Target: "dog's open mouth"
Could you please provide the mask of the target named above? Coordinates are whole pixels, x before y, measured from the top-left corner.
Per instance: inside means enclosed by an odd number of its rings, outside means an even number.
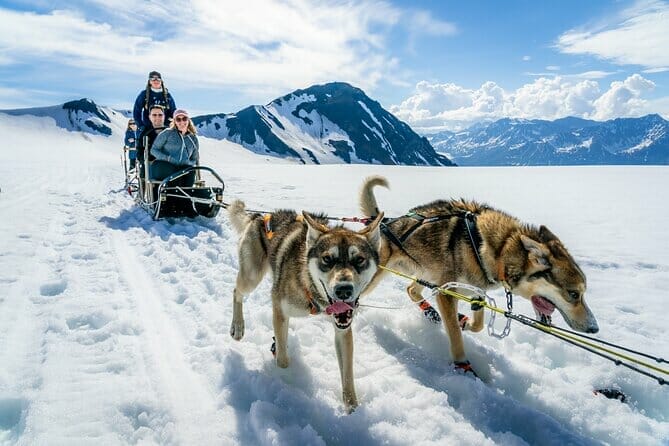
[[[547,299],[543,297],[538,295],[531,296],[531,301],[535,310],[538,313],[544,316],[550,317],[554,311],[556,307],[552,302]]]
[[[349,310],[342,313],[337,314],[333,315],[335,324],[339,329],[345,329],[349,328],[352,322],[353,316],[353,310]]]
[[[350,305],[345,302],[341,301],[337,301],[329,305],[325,310],[326,314],[334,316],[335,325],[340,329],[347,329],[351,325],[353,317],[353,309]]]

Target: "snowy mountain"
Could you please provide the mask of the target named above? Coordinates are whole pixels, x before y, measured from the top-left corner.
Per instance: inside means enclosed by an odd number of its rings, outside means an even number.
[[[0,110],[1,113],[17,116],[32,116],[53,118],[57,126],[71,131],[110,136],[114,134],[123,134],[126,128],[129,112],[118,111],[107,107],[99,106],[92,99],[83,98],[59,105],[43,107],[8,110]]]
[[[604,122],[592,121],[573,117],[569,117],[553,121],[512,119],[505,118],[491,123],[479,124],[459,133],[443,132],[427,137],[436,149],[461,165],[585,165],[608,164],[669,164],[669,122],[656,114],[636,118],[621,118]]]
[[[258,153],[296,159],[306,164],[358,163],[449,166],[454,164],[444,156],[436,153],[426,138],[419,136],[406,124],[381,107],[379,103],[371,99],[361,90],[345,83],[336,82],[323,85],[316,85],[303,90],[298,90],[275,100],[264,106],[257,105],[248,107],[236,113],[207,115],[193,118],[199,133],[204,136],[236,142]]]

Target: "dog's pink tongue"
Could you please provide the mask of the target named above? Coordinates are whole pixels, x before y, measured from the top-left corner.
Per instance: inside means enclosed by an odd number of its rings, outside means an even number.
[[[535,309],[542,315],[549,316],[553,313],[555,309],[555,305],[546,299],[540,296],[534,295],[536,296],[532,296],[531,301]]]
[[[343,313],[349,310],[353,310],[353,307],[342,301],[337,301],[325,308],[325,310],[326,314],[330,315]]]

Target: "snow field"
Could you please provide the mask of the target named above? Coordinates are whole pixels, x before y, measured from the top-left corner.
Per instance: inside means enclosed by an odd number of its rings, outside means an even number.
[[[0,444],[190,444],[297,445],[376,444],[407,445],[566,444],[665,445],[669,443],[669,390],[650,380],[515,323],[510,337],[500,341],[483,334],[465,334],[465,348],[482,381],[454,373],[443,328],[426,322],[404,295],[406,280],[389,278],[361,303],[398,309],[362,307],[353,321],[356,385],[361,407],[351,415],[344,415],[331,323],[324,317],[292,319],[289,337],[290,368],[278,370],[269,351],[272,333],[268,278],[245,301],[246,335],[239,343],[230,339],[231,298],[237,270],[236,237],[223,212],[215,219],[153,221],[132,203],[121,187],[120,140],[65,132],[45,119],[15,118],[0,114],[0,124],[9,142],[0,151],[2,230],[0,234]],[[380,205],[391,217],[432,199],[464,196],[485,201],[528,222],[545,224],[561,238],[588,275],[588,302],[599,321],[601,338],[669,358],[666,323],[660,312],[666,302],[669,261],[664,196],[650,192],[668,189],[667,168],[612,167],[582,168],[416,168],[381,166],[305,166],[275,164],[232,143],[202,139],[202,159],[226,179],[226,199],[242,198],[250,209],[270,210],[279,207],[324,211],[336,216],[357,216],[357,191],[364,177],[375,172],[387,176],[393,190],[376,190]],[[628,405],[591,394],[593,387],[618,386],[631,398]],[[516,311],[531,315],[530,303],[516,299]],[[502,303],[503,292],[492,293]]]

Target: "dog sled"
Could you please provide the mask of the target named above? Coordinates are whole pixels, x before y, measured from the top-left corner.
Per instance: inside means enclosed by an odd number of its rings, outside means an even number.
[[[150,178],[149,169],[148,150],[144,150],[144,159],[142,163],[138,158],[133,169],[129,167],[126,150],[124,153],[124,169],[126,180],[126,190],[135,199],[136,203],[150,214],[154,220],[171,217],[180,217],[193,218],[199,216],[210,218],[215,217],[223,205],[223,193],[225,185],[223,180],[212,168],[200,165],[189,167],[174,173],[162,180],[158,180]],[[184,179],[194,175],[195,180],[192,186],[185,186],[178,184]]]

